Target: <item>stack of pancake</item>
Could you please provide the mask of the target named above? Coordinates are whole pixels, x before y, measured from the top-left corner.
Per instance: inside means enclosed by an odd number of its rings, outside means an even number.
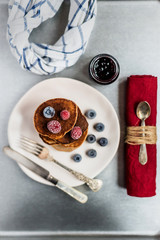
[[[87,136],[88,130],[88,123],[85,117],[81,112],[79,108],[73,101],[61,98],[55,98],[42,103],[37,109],[35,112],[34,117],[34,123],[35,127],[39,134],[39,135],[44,142],[52,146],[56,149],[60,151],[65,151],[67,152],[72,151],[81,145],[85,140]],[[50,130],[49,125],[49,123],[53,123],[54,122],[58,122],[58,126],[60,126],[58,132],[54,132]],[[44,110],[48,108],[46,107],[50,107],[53,111],[54,109],[53,117],[49,116],[49,118],[44,114]],[[72,133],[76,128],[80,130],[81,134],[80,136],[75,138]],[[68,114],[69,112],[69,118],[64,120],[63,121],[61,113],[65,110]]]

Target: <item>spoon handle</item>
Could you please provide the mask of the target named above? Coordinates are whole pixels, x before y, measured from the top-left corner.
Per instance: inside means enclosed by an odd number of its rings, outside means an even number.
[[[143,165],[145,165],[147,162],[147,153],[146,144],[142,144],[140,145],[139,158],[139,162]],[[141,124],[141,126],[145,126],[145,121],[146,120],[142,119]],[[144,138],[144,134],[143,132],[143,136]]]

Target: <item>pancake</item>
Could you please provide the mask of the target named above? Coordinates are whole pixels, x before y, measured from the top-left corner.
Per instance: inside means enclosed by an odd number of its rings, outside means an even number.
[[[40,135],[45,136],[48,138],[52,139],[54,141],[62,137],[73,128],[77,120],[78,112],[78,108],[76,104],[73,101],[61,98],[54,98],[56,99],[51,99],[41,104],[36,110],[34,116],[34,124],[36,129]],[[57,133],[53,133],[48,130],[47,126],[48,122],[49,122],[53,120],[57,120],[61,125],[61,131]],[[44,117],[43,112],[44,109],[49,106],[55,109],[55,114],[52,118],[48,118]],[[70,116],[68,120],[63,120],[60,116],[60,112],[63,110],[67,110],[70,114]]]
[[[83,134],[80,139],[77,140],[71,143],[65,144],[58,143],[51,145],[52,147],[59,151],[71,152],[72,151],[81,146],[83,142],[84,142],[86,138],[88,133],[88,129],[86,129],[83,133]]]
[[[55,149],[60,151],[64,151],[69,152],[67,151],[72,151],[81,145],[85,140],[87,136],[88,132],[88,123],[85,117],[81,112],[79,108],[78,109],[78,115],[77,120],[75,126],[79,126],[80,127],[82,131],[82,135],[79,139],[75,140],[71,138],[70,130],[68,133],[67,133],[61,138],[53,140],[48,137],[41,135],[40,136],[44,142],[50,145],[55,148]]]

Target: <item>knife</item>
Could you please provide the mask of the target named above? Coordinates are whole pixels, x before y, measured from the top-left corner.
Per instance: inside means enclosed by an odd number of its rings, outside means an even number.
[[[88,198],[87,195],[86,195],[75,189],[74,188],[67,185],[63,182],[55,178],[51,175],[49,171],[32,161],[26,157],[19,153],[7,146],[6,145],[3,149],[4,153],[11,158],[17,162],[21,164],[25,167],[38,175],[46,180],[50,182],[58,188],[72,197],[81,203],[83,203],[87,202]]]

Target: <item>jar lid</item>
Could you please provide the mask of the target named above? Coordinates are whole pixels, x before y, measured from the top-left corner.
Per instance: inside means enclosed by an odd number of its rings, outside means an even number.
[[[120,71],[120,67],[118,61],[112,56],[108,54],[99,54],[92,59],[89,65],[89,73],[92,79],[98,83],[101,84],[109,84],[113,82],[118,78]]]

